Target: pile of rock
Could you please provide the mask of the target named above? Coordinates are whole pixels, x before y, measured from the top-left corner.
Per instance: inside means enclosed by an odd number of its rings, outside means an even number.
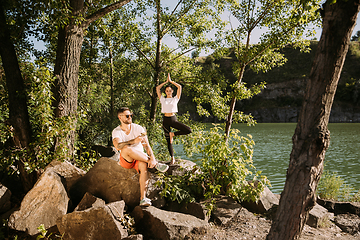
[[[159,177],[154,172],[150,172],[150,180],[148,190],[148,197],[152,200],[153,206],[147,207],[138,207],[140,197],[138,175],[135,170],[122,168],[116,161],[108,158],[100,158],[92,169],[87,172],[77,168],[67,162],[52,162],[45,170],[33,188],[23,199],[19,208],[9,210],[11,193],[4,187],[0,187],[0,212],[8,212],[3,216],[8,216],[8,226],[17,231],[25,233],[30,236],[35,236],[39,234],[38,226],[43,225],[48,231],[62,235],[64,239],[84,240],[113,239],[183,239],[192,232],[204,232],[211,227],[210,221],[220,225],[225,224],[238,214],[244,206],[252,212],[261,213],[271,213],[275,211],[279,201],[279,197],[266,188],[258,203],[245,203],[241,205],[229,197],[218,197],[217,202],[217,209],[212,212],[211,219],[208,215],[203,203],[193,203],[182,205],[175,202],[167,202],[158,194],[162,189],[154,184]],[[333,218],[334,214],[317,204],[310,214],[308,224],[314,227],[318,227],[325,221]],[[185,160],[181,160],[169,168],[168,174],[180,174],[184,171],[191,169],[194,163]]]

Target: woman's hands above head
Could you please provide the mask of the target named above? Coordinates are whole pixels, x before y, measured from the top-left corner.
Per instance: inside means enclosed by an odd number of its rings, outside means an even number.
[[[168,82],[172,83],[171,76],[170,78],[170,73],[168,73],[167,82]]]

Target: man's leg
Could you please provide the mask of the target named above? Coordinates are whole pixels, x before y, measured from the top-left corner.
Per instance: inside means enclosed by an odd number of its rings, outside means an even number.
[[[159,163],[155,158],[151,158],[149,157],[143,152],[138,151],[131,147],[127,146],[125,146],[125,147],[121,149],[121,157],[128,162],[132,163],[135,159],[136,160],[139,162],[147,163],[146,164],[146,166],[150,168],[154,168],[155,167],[158,171],[162,172],[166,172],[167,171],[169,167],[165,164]]]
[[[131,147],[129,146],[125,146],[121,151],[121,155],[125,160],[129,162],[133,162],[134,159],[139,161],[142,162],[148,163],[149,159],[147,155],[145,153],[135,150]]]
[[[149,177],[148,179],[147,163],[138,161],[138,165],[139,171],[140,177],[139,175],[140,191],[140,200],[144,199],[146,196],[148,183]]]

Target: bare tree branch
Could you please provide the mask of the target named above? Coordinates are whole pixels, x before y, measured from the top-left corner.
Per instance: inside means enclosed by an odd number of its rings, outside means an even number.
[[[178,58],[195,49],[197,48],[195,47],[193,48],[188,50],[182,53],[166,62],[163,66],[165,66],[172,62]]]
[[[99,10],[87,17],[86,16],[86,20],[83,24],[85,28],[93,22],[111,12],[115,10],[120,8],[131,1],[132,0],[123,0],[119,1],[107,6],[106,7]]]
[[[176,10],[180,4],[181,4],[182,0],[180,0],[175,7],[171,13],[170,16],[173,16]],[[166,29],[169,21],[167,22],[166,22],[163,28],[164,29]]]
[[[155,69],[155,67],[153,63],[152,64],[151,59],[148,58],[143,51],[139,48],[138,47],[136,44],[132,43],[132,45],[142,54],[140,55],[144,55],[143,56],[147,61],[152,68]]]
[[[192,7],[196,2],[196,0],[194,0],[184,11],[179,17],[179,18],[174,21],[169,27],[170,28],[166,28],[164,27],[163,31],[163,35],[164,35],[168,32],[174,27],[175,23],[176,23],[182,19],[185,15]]]

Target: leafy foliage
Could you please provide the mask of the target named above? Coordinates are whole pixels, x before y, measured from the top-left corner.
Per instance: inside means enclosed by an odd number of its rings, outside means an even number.
[[[227,9],[231,12],[238,22],[235,28],[231,24],[231,29],[225,33],[224,46],[232,49],[236,57],[237,61],[233,66],[233,71],[237,79],[234,83],[230,84],[231,99],[229,111],[226,122],[226,136],[228,136],[232,124],[237,95],[242,86],[245,69],[248,65],[254,72],[266,72],[275,67],[283,65],[286,61],[283,54],[278,51],[288,45],[298,47],[303,50],[307,50],[308,42],[303,40],[303,36],[309,31],[306,28],[307,24],[316,22],[319,18],[316,12],[318,6],[316,1],[273,1],[262,1],[252,0],[248,1],[236,0],[229,0],[226,5]],[[257,44],[251,43],[251,36],[255,28],[265,29]]]
[[[36,240],[43,239],[49,240],[54,239],[63,239],[63,237],[62,236],[51,233],[47,235],[48,232],[45,227],[44,224],[42,224],[37,228],[40,234],[37,236]],[[51,237],[54,236],[55,238]]]
[[[261,172],[253,172],[255,169],[252,160],[254,142],[250,135],[247,137],[240,136],[238,129],[232,129],[227,142],[225,139],[224,129],[216,124],[213,127],[205,131],[198,131],[187,138],[184,142],[184,148],[189,155],[194,154],[198,154],[199,158],[195,161],[200,165],[181,177],[175,176],[163,178],[162,182],[165,186],[162,194],[172,200],[183,201],[189,201],[203,199],[207,200],[207,206],[210,211],[214,209],[215,200],[220,194],[229,196],[239,201],[257,201],[265,186],[270,183],[266,177],[261,175]]]
[[[71,128],[75,130],[74,121],[71,117],[54,119],[52,105],[52,95],[51,90],[53,79],[49,70],[44,67],[35,68],[30,64],[24,66],[23,74],[25,74],[28,88],[28,97],[29,95],[28,105],[30,121],[32,128],[32,141],[29,149],[23,149],[11,148],[10,139],[12,139],[12,128],[4,121],[0,122],[1,133],[2,144],[7,146],[2,151],[1,158],[2,170],[7,169],[11,175],[15,173],[11,167],[16,161],[23,161],[28,172],[36,171],[40,169],[44,169],[46,165],[55,159],[61,161],[65,159],[68,147],[64,146],[59,147],[55,153],[53,149],[56,137],[61,136],[66,136]],[[8,110],[1,113],[1,119],[7,119]],[[5,104],[2,107],[7,108]]]

